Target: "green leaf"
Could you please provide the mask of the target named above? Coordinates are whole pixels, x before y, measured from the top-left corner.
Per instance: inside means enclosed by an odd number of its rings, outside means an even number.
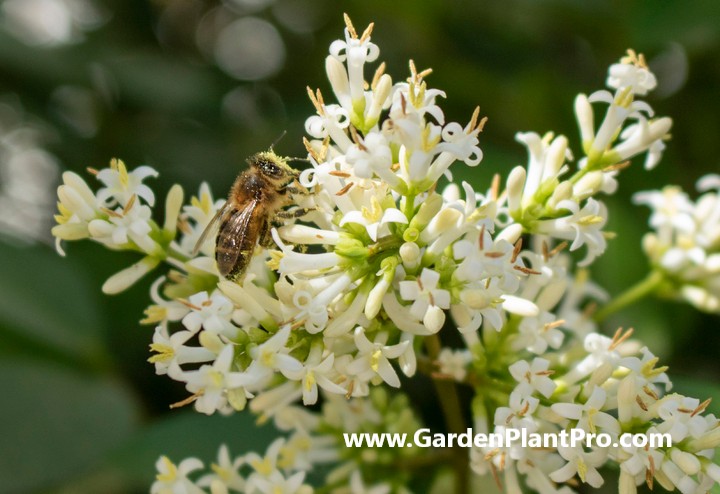
[[[134,429],[138,413],[133,397],[117,381],[80,374],[46,362],[14,359],[0,362],[0,387],[3,391],[3,405],[0,409],[0,473],[0,483],[4,492],[29,492],[51,487],[82,475],[102,462],[103,458],[129,437]]]
[[[46,246],[13,246],[0,242],[0,258],[4,259],[0,267],[0,333],[8,346],[8,340],[29,350],[36,356],[42,353],[58,354],[65,357],[66,361],[77,363],[101,362],[105,357],[102,340],[105,323],[98,308],[98,292],[92,288],[86,275],[79,265],[79,259],[63,259]]]

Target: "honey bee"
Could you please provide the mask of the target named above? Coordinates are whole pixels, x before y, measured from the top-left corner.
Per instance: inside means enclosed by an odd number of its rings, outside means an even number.
[[[268,247],[271,243],[270,226],[278,218],[296,217],[304,214],[305,210],[286,212],[281,209],[291,204],[291,194],[300,191],[292,185],[298,177],[298,171],[289,166],[286,158],[280,157],[271,150],[255,154],[248,158],[249,169],[240,173],[232,185],[226,202],[219,210],[210,222],[195,245],[194,254],[198,252],[219,223],[216,239],[215,258],[220,274],[233,282],[242,279],[258,244]]]

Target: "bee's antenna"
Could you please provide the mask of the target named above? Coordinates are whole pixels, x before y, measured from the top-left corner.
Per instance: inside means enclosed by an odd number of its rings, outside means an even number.
[[[289,161],[298,161],[303,162],[310,163],[310,161],[308,158],[304,157],[287,157],[285,158]]]
[[[270,151],[274,152],[274,146],[283,138],[287,135],[287,130],[285,130],[274,140],[269,149]],[[309,163],[311,161],[306,157],[284,157],[289,161],[300,161]]]
[[[280,140],[286,136],[287,132],[287,130],[283,130],[283,131],[272,143],[269,148],[270,150],[274,152],[274,147]]]

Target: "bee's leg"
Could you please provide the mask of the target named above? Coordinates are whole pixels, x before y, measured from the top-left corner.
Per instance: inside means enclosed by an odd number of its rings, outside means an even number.
[[[316,210],[316,208],[297,208],[292,210],[286,211],[279,211],[276,215],[277,218],[286,219],[290,219],[299,218],[304,216],[310,212]]]
[[[286,193],[294,195],[309,195],[312,193],[305,188],[306,187],[289,185],[283,188]]]
[[[261,227],[258,243],[264,248],[270,248],[274,246],[274,241],[272,238],[270,226],[269,222],[265,221]]]

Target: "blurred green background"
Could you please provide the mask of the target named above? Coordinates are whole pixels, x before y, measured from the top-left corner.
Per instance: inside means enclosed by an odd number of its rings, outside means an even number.
[[[649,100],[658,114],[674,117],[673,138],[659,168],[647,174],[639,162],[622,173],[619,193],[610,199],[610,229],[619,234],[592,269],[597,280],[615,295],[645,275],[647,267],[639,246],[649,212],[631,205],[630,194],[674,182],[690,190],[702,174],[720,171],[717,144],[720,133],[720,11],[715,0],[582,1],[556,0],[459,1],[195,0],[0,0],[0,351],[0,493],[77,492],[145,492],[153,479],[155,459],[164,452],[176,460],[193,454],[210,461],[222,441],[235,453],[264,447],[273,431],[253,428],[251,416],[202,417],[187,410],[168,411],[168,404],[184,398],[183,390],[165,377],[157,377],[147,359],[152,329],[138,324],[148,300],[149,280],[114,298],[99,293],[104,279],[134,261],[134,256],[113,254],[94,244],[69,244],[65,260],[51,249],[49,236],[59,171],[105,167],[112,157],[122,158],[132,167],[148,163],[162,173],[152,185],[160,199],[175,181],[192,193],[205,180],[222,196],[249,154],[266,148],[284,131],[288,132],[275,148],[284,155],[303,155],[304,121],[312,112],[304,87],[320,87],[329,99],[331,93],[323,71],[329,43],[343,34],[342,12],[348,12],[359,29],[375,21],[374,38],[394,80],[406,78],[409,57],[421,68],[434,68],[428,83],[447,92],[443,106],[448,120],[466,122],[477,103],[490,119],[480,140],[486,157],[478,169],[455,168],[456,176],[479,185],[525,161],[524,149],[514,141],[515,131],[553,131],[568,135],[575,150],[579,149],[571,104],[575,94],[603,88],[607,67],[631,47],[646,54],[660,84]],[[715,413],[720,409],[719,319],[674,302],[647,300],[612,317],[604,330],[627,325],[671,366],[677,389],[699,397],[716,396]]]

